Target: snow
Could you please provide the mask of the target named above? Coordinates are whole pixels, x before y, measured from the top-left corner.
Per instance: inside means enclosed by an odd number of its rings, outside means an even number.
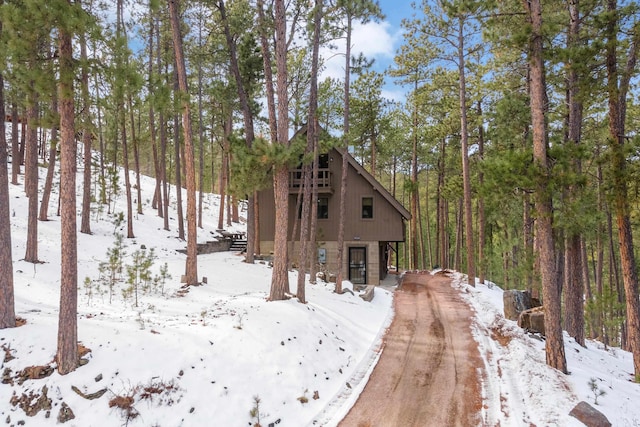
[[[84,357],[89,363],[62,377],[55,371],[44,379],[28,379],[20,385],[16,374],[29,366],[55,365],[60,273],[60,218],[56,216],[57,194],[51,196],[50,222],[39,222],[39,265],[20,261],[26,246],[27,201],[22,186],[10,185],[12,246],[17,315],[26,320],[26,325],[0,331],[0,346],[8,356],[0,366],[4,381],[0,386],[0,419],[10,425],[53,426],[64,401],[76,415],[66,426],[250,426],[260,420],[261,426],[336,426],[358,397],[379,357],[382,338],[393,317],[392,293],[379,287],[371,304],[350,293],[336,295],[330,283],[307,284],[307,305],[293,298],[282,302],[267,302],[271,273],[268,263],[245,264],[239,254],[228,252],[198,256],[198,275],[208,279],[205,285],[183,289],[179,279],[184,270],[185,256],[175,250],[184,248],[186,243],[176,238],[175,206],[171,206],[171,231],[164,230],[148,199],[143,200],[144,214],[134,218],[134,239],[124,239],[126,263],[130,264],[134,251],[153,248],[156,256],[151,269],[155,277],[166,262],[171,278],[161,285],[139,292],[137,308],[132,297],[124,297],[121,290],[127,287],[125,271],[114,289],[111,303],[107,285],[100,282],[99,264],[107,260],[107,251],[114,246],[114,233],[126,234],[124,225],[114,226],[115,215],[104,210],[92,212],[92,235],[78,234],[79,341],[91,351]],[[484,396],[483,425],[519,426],[524,425],[582,425],[567,414],[580,399],[594,404],[594,395],[588,384],[593,377],[604,394],[594,406],[605,414],[614,426],[640,426],[639,385],[632,382],[631,354],[617,349],[606,349],[591,340],[584,349],[565,335],[569,375],[565,376],[545,365],[544,344],[502,317],[502,292],[497,285],[469,287],[458,273],[453,283],[474,310],[473,332],[484,360],[483,390]],[[46,386],[53,405],[48,419],[44,410],[31,417],[10,402],[12,396],[40,392]],[[206,194],[203,228],[198,230],[200,243],[215,238],[219,196]],[[117,396],[134,398],[130,413],[112,404]],[[155,182],[143,177],[142,195],[150,198]],[[72,390],[72,386],[85,395],[106,389],[105,395],[90,401]],[[117,195],[115,212],[125,212],[124,195]],[[227,231],[243,231],[243,224],[234,224]],[[83,280],[91,279],[91,297]],[[290,281],[295,288],[296,273],[290,272]],[[493,338],[502,336],[505,346]],[[41,185],[46,173],[41,169]]]

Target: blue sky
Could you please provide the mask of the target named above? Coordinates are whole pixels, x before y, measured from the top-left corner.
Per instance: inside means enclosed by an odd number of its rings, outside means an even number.
[[[380,6],[386,18],[380,22],[370,22],[364,25],[355,23],[352,39],[352,51],[355,56],[362,52],[367,58],[375,60],[374,67],[376,71],[383,72],[392,64],[396,51],[403,42],[401,24],[402,18],[410,18],[413,12],[410,2],[406,1],[380,0]],[[342,79],[344,75],[344,70],[343,66],[344,56],[334,56],[335,52],[326,51],[324,56],[327,58],[333,56],[326,64],[326,69],[323,75]],[[382,93],[385,98],[404,102],[406,89],[394,84],[392,79],[388,78]],[[344,52],[344,40],[335,42],[340,52]]]

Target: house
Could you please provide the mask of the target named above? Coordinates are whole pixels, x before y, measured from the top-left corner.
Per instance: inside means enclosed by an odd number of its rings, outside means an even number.
[[[405,241],[405,220],[410,219],[410,213],[367,171],[349,154],[343,150],[334,148],[319,156],[317,235],[316,233],[318,271],[324,271],[331,275],[337,273],[337,245],[340,203],[340,192],[342,156],[347,156],[348,164],[345,232],[342,270],[344,278],[357,285],[363,284],[378,285],[387,274],[391,251],[398,251],[398,243]],[[260,249],[263,255],[272,253],[275,228],[275,208],[273,187],[258,192]],[[294,223],[299,215],[296,209],[296,203],[302,181],[301,169],[290,170],[289,213],[289,236],[293,234]],[[295,263],[300,243],[298,234],[294,241],[289,242],[290,262]]]

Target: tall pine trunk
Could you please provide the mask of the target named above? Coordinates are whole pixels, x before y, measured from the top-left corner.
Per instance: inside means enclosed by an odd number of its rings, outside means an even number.
[[[240,73],[240,68],[238,62],[236,41],[232,36],[227,18],[225,6],[223,0],[219,0],[219,8],[224,28],[225,36],[230,55],[231,71],[234,76],[235,80],[243,116],[245,139],[246,145],[250,150],[255,139],[253,114],[249,100],[249,96]],[[255,244],[254,202],[254,195],[252,190],[247,196],[248,201],[247,212],[247,248],[245,262],[254,264]]]
[[[277,164],[274,171],[274,189],[276,214],[275,223],[274,250],[274,263],[269,300],[284,300],[289,289],[287,236],[288,232],[289,200],[289,172],[286,164]],[[276,91],[278,100],[277,109],[277,144],[288,147],[289,143],[288,136],[288,127],[287,56],[286,29],[286,13],[284,0],[275,0],[275,31],[276,53],[276,66],[277,72]]]
[[[172,31],[178,82],[182,103],[182,122],[184,134],[185,150],[186,187],[187,195],[187,255],[185,272],[187,285],[198,285],[197,264],[197,229],[196,206],[196,191],[194,149],[192,139],[192,128],[190,114],[190,106],[188,96],[187,74],[183,49],[182,36],[180,32],[180,20],[178,14],[178,0],[169,0],[169,7],[171,27]]]
[[[178,233],[178,238],[182,240],[186,240],[184,226],[184,216],[182,198],[182,191],[183,187],[182,182],[181,157],[181,144],[179,132],[180,130],[180,118],[179,114],[175,114],[173,118],[174,126],[173,140],[174,140],[175,181]],[[178,78],[177,66],[174,61],[174,101],[178,97],[180,92]]]
[[[48,210],[51,192],[53,186],[53,182],[56,160],[58,140],[58,124],[53,124],[51,131],[51,136],[48,160],[49,160],[47,170],[42,196],[39,213],[39,221],[48,221]],[[52,96],[51,108],[55,115],[58,113],[58,107],[57,94],[53,93]]]
[[[345,58],[344,103],[343,126],[343,151],[341,169],[340,196],[339,219],[337,241],[337,269],[335,289],[335,293],[342,293],[342,286],[344,266],[344,242],[346,215],[346,210],[348,163],[349,148],[350,116],[350,85],[351,61],[352,15],[347,14],[346,43]]]
[[[534,195],[535,205],[537,215],[535,227],[539,251],[540,276],[542,283],[546,339],[545,343],[546,359],[548,365],[566,374],[567,370],[561,324],[561,313],[560,294],[558,290],[558,274],[556,270],[554,240],[552,219],[553,215],[552,198],[550,192],[550,167],[547,156],[547,131],[545,117],[545,103],[546,97],[544,64],[543,59],[542,11],[540,0],[522,0],[531,28],[529,50],[528,54],[530,75],[530,102],[532,125],[534,163],[538,174]]]
[[[92,143],[91,110],[89,88],[89,76],[86,37],[83,32],[80,36],[80,52],[82,64],[81,77],[81,90],[83,107],[82,120],[82,138],[84,158],[83,163],[84,168],[83,173],[83,186],[82,207],[80,232],[86,234],[91,234],[90,218],[91,208],[91,189],[92,167]]]
[[[19,132],[19,113],[17,101],[12,103],[11,113],[12,125],[11,138],[12,142],[11,146],[12,160],[12,174],[11,183],[14,185],[18,185],[18,176],[20,173],[20,167],[22,163],[22,159],[20,155]]]
[[[486,236],[486,219],[484,205],[484,199],[482,195],[479,195],[478,200],[478,255],[478,280],[480,284],[485,284],[486,264],[485,256]],[[480,165],[478,172],[478,184],[481,189],[485,181],[484,180],[483,166],[482,163],[484,159],[484,128],[482,123],[478,127],[478,154]],[[477,104],[477,112],[479,117],[482,118],[482,101],[479,100]]]
[[[623,282],[626,298],[627,332],[628,348],[633,354],[634,371],[637,381],[640,381],[640,305],[638,289],[638,281],[633,243],[627,185],[628,180],[625,141],[626,101],[631,75],[635,69],[640,42],[640,26],[636,25],[628,56],[626,67],[620,75],[618,70],[617,57],[617,30],[619,15],[616,0],[607,0],[608,18],[606,29],[607,42],[606,47],[607,88],[609,97],[608,102],[609,128],[613,177],[612,189],[613,195],[613,204],[618,232],[618,239]]]
[[[12,255],[10,213],[9,180],[8,174],[7,147],[5,128],[4,79],[0,72],[0,192],[0,271],[2,271],[2,280],[0,280],[0,329],[16,327]],[[11,126],[16,128],[17,122],[13,121]],[[0,21],[0,36],[2,33],[2,24]],[[17,163],[17,158],[13,158],[12,161]],[[4,1],[0,0],[0,7]]]
[[[60,79],[59,84],[61,145],[61,160],[60,164],[61,178],[61,277],[60,308],[58,330],[58,341],[56,357],[58,373],[64,375],[76,369],[79,359],[78,351],[77,304],[77,238],[76,225],[77,221],[76,204],[76,147],[74,117],[74,92],[73,85],[74,77],[72,49],[72,35],[65,29],[59,28]]]
[[[31,82],[30,87],[29,100],[29,104],[27,108],[27,126],[25,146],[25,189],[28,200],[28,215],[26,248],[24,258],[25,262],[38,263],[38,222],[37,218],[38,214],[38,143],[37,130],[38,108],[38,97],[35,91],[34,83]]]
[[[468,150],[468,131],[467,116],[466,93],[465,63],[464,50],[464,18],[459,17],[458,47],[459,89],[459,98],[461,122],[461,151],[463,179],[464,219],[464,224],[466,243],[466,253],[468,282],[471,286],[475,286],[476,273],[475,268],[475,251],[472,212],[472,206],[471,183]]]
[[[565,241],[565,272],[564,276],[565,308],[564,318],[566,331],[581,345],[585,346],[584,295],[581,236],[579,230],[569,229]],[[567,143],[577,148],[581,142],[581,131],[583,108],[580,98],[579,87],[580,82],[575,59],[570,59],[567,79],[568,93],[568,134]],[[568,49],[576,49],[580,41],[580,17],[578,0],[570,0],[569,5],[570,23],[567,39]],[[578,184],[574,183],[567,190],[569,203],[577,203],[581,189]],[[571,166],[574,173],[580,176],[582,172],[580,159],[576,155]]]

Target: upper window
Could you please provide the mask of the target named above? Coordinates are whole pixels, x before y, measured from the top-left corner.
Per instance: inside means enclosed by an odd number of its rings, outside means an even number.
[[[361,212],[361,217],[364,219],[372,219],[373,217],[373,197],[363,197],[362,199]]]
[[[328,197],[319,197],[317,200],[317,219],[328,219],[329,215],[328,216],[329,211],[328,206]],[[298,211],[298,219],[302,218],[302,203],[300,203]]]
[[[320,219],[328,219],[329,215],[328,202],[328,198],[326,197],[319,197],[318,200],[317,218]]]

